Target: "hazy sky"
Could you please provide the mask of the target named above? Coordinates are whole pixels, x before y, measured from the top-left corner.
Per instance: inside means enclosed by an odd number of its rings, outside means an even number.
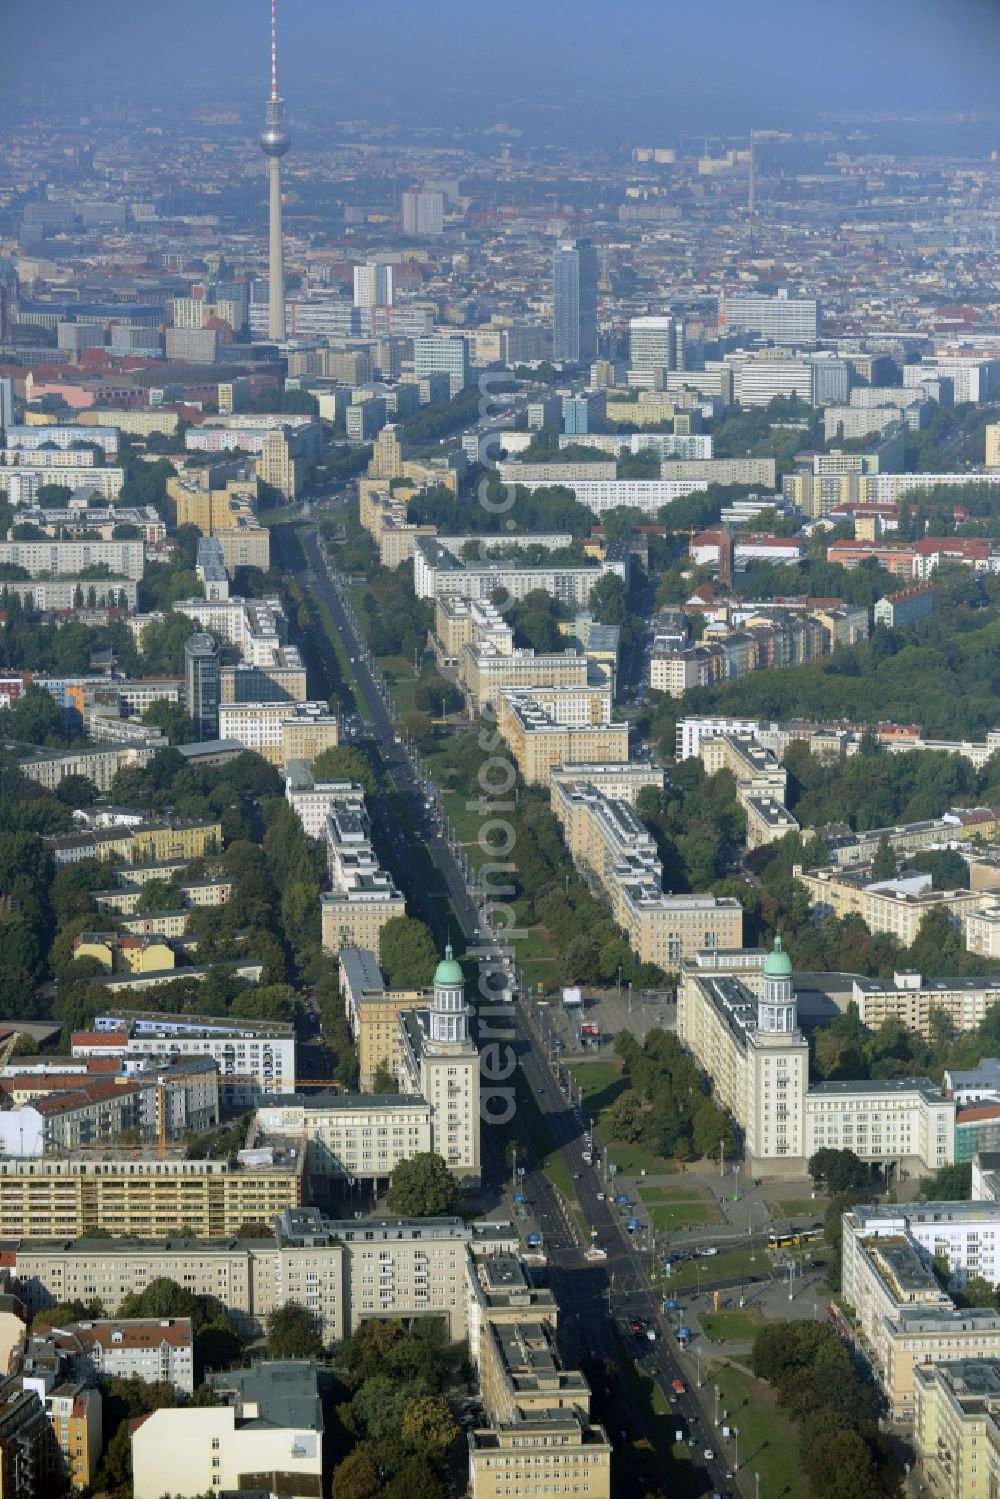
[[[571,141],[574,129],[632,136],[690,128],[695,132],[797,123],[820,110],[974,110],[999,116],[995,68],[1000,49],[1000,0],[718,0],[713,4],[660,0],[511,0],[485,5],[467,0],[279,0],[281,84],[292,112],[304,117],[317,97],[346,116],[400,114],[414,123],[488,124],[493,117],[528,123],[535,134],[546,120],[554,138]],[[0,33],[8,76],[47,65],[100,94],[124,81],[134,95],[159,101],[186,84],[210,89],[213,77],[221,97],[266,92],[269,0],[0,0]]]

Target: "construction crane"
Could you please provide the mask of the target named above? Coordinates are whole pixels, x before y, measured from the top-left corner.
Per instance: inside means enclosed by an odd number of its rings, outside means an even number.
[[[167,1148],[168,1099],[167,1082],[166,1076],[161,1074],[157,1078],[156,1084],[155,1105],[157,1157],[161,1161],[165,1159]]]

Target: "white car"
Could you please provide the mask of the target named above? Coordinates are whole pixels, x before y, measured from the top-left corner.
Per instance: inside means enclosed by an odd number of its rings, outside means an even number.
[[[602,1202],[606,1200],[606,1194],[603,1192],[599,1192],[596,1194],[597,1200]]]
[[[706,1462],[714,1461],[714,1451],[710,1448],[706,1448],[703,1453],[703,1457]]]
[[[698,1251],[700,1256],[705,1257],[712,1257],[718,1255],[718,1249],[713,1246],[707,1246],[702,1248]]]

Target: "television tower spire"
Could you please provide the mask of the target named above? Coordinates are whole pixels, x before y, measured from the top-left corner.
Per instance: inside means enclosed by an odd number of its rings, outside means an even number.
[[[285,339],[285,297],[282,236],[281,159],[289,151],[290,139],[284,126],[283,101],[278,94],[277,75],[276,0],[271,0],[271,90],[265,113],[265,126],[260,138],[261,148],[267,158],[269,185],[269,288],[268,337],[276,342]]]

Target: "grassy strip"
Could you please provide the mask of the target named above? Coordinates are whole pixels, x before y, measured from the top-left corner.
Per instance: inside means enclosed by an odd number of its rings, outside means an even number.
[[[719,1214],[712,1204],[688,1202],[653,1205],[647,1209],[651,1218],[655,1232],[660,1233],[675,1231],[680,1228],[696,1224],[714,1223],[721,1221]]]
[[[728,1412],[728,1422],[739,1429],[739,1451],[741,1471],[760,1474],[761,1492],[768,1495],[801,1495],[809,1492],[809,1486],[801,1466],[799,1437],[796,1425],[776,1407],[770,1391],[750,1374],[728,1366],[709,1370],[709,1381],[719,1388],[721,1408]],[[735,1444],[725,1442],[720,1433],[717,1439],[728,1457],[735,1457]]]
[[[736,1280],[742,1276],[749,1280],[751,1276],[764,1274],[770,1267],[770,1263],[763,1251],[757,1251],[756,1261],[751,1261],[749,1250],[723,1252],[715,1256],[698,1258],[673,1265],[671,1276],[664,1283],[665,1294],[672,1295],[672,1289],[687,1288],[701,1284],[707,1288],[718,1282]]]
[[[751,1342],[764,1320],[761,1313],[755,1309],[745,1310],[736,1309],[704,1314],[699,1319],[701,1328],[706,1337],[719,1341]]]
[[[342,683],[349,693],[357,711],[364,721],[371,722],[371,718],[364,695],[361,691],[356,673],[351,663],[349,655],[329,609],[319,594],[312,594],[312,601],[337,660]]]
[[[515,1074],[515,1099],[536,1163],[563,1198],[575,1217],[586,1245],[590,1243],[590,1225],[586,1223],[578,1207],[572,1173],[561,1149],[555,1144],[547,1118],[543,1113],[522,1070],[518,1068]]]

